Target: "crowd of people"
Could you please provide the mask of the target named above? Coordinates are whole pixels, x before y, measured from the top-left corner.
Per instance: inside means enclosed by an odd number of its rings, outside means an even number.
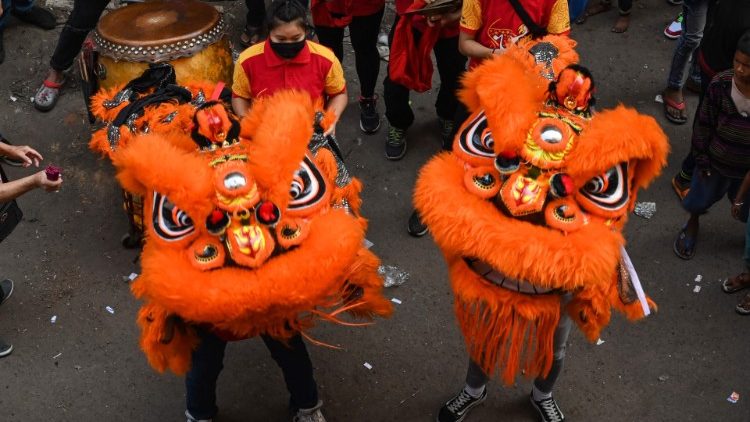
[[[747,223],[744,257],[747,270],[724,281],[722,290],[731,294],[750,287],[750,133],[750,4],[742,0],[682,0],[682,11],[678,19],[664,31],[666,36],[677,40],[662,98],[665,118],[673,124],[693,123],[691,150],[671,183],[689,217],[674,241],[674,254],[687,261],[695,255],[700,217],[725,196],[731,201],[731,217]],[[376,88],[381,64],[377,44],[386,5],[386,0],[331,1],[275,0],[268,7],[263,0],[247,0],[247,20],[239,38],[246,47],[237,60],[233,74],[231,107],[238,117],[245,116],[255,100],[289,88],[308,92],[313,99],[321,99],[338,119],[348,105],[349,92],[343,67],[345,30],[350,36],[359,88],[360,129],[367,134],[377,133],[382,125]],[[439,78],[435,109],[443,149],[450,151],[455,132],[469,114],[456,95],[462,75],[488,59],[503,54],[510,45],[549,34],[567,35],[571,32],[569,5],[567,0],[464,0],[436,14],[410,13],[438,0],[395,0],[396,15],[388,38],[392,55],[434,52]],[[63,27],[49,65],[49,71],[34,98],[34,107],[43,112],[53,109],[66,82],[66,73],[110,1],[77,1]],[[324,422],[310,359],[299,334],[285,345],[269,337],[262,338],[283,372],[297,421]],[[383,79],[383,104],[386,128],[382,139],[386,159],[401,160],[407,152],[408,131],[415,119],[410,100],[411,91],[422,91],[432,80],[408,80],[394,59]],[[209,421],[217,414],[215,384],[221,370],[226,342],[208,331],[201,333],[202,343],[193,355],[193,365],[186,378],[188,422]],[[571,323],[569,319],[561,321],[555,333],[555,362],[548,376],[535,380],[530,401],[544,422],[565,420],[551,392],[560,372]],[[464,387],[439,410],[438,422],[462,421],[471,409],[486,398],[487,375],[471,361]],[[0,21],[0,64],[5,58],[1,34],[9,15],[47,30],[55,27],[54,15],[29,0],[3,0]],[[63,178],[51,182],[42,171],[25,178],[0,184],[0,202],[5,203],[33,189],[59,190]],[[38,166],[43,157],[33,148],[0,143],[0,156],[25,167]],[[632,1],[619,0],[619,16],[611,31],[621,33],[629,27]],[[575,22],[580,23],[613,7],[610,1],[592,2]],[[408,233],[422,237],[429,230],[415,210],[407,222]],[[699,106],[692,113],[687,109],[683,91],[686,87],[700,92]],[[0,281],[0,304],[13,292],[12,280]],[[735,308],[739,314],[750,315],[750,293]],[[0,357],[10,354],[12,346],[0,340]],[[335,123],[326,133],[335,135]]]

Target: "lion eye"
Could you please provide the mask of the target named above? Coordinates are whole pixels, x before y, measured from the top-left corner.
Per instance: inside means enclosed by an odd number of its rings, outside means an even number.
[[[604,173],[589,180],[581,190],[584,200],[596,206],[604,209],[608,211],[617,211],[626,205],[629,199],[628,180],[628,168],[627,163],[621,163],[611,168]]]
[[[153,202],[153,227],[156,234],[163,239],[169,241],[174,241],[179,240],[189,235],[195,231],[194,223],[187,213],[181,210],[172,203],[167,197],[154,191]]]
[[[309,207],[321,201],[325,194],[326,190],[325,182],[320,172],[312,161],[305,157],[295,174],[289,191],[291,200],[288,206],[289,210],[297,210]]]

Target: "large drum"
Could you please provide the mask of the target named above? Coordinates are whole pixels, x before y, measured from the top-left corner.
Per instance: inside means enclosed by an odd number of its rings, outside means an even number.
[[[102,17],[93,36],[94,47],[98,54],[97,62],[94,67],[94,72],[99,88],[109,88],[124,84],[141,75],[150,63],[170,62],[175,69],[178,84],[184,85],[191,81],[224,82],[231,86],[232,70],[232,55],[229,43],[225,35],[225,23],[215,7],[197,0],[168,0],[133,4],[115,10]]]

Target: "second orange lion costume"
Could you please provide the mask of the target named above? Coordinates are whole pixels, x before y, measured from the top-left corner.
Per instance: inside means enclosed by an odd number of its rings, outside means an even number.
[[[520,370],[530,377],[547,375],[553,362],[553,335],[559,320],[562,294],[573,293],[566,310],[591,341],[597,339],[602,328],[608,324],[613,306],[634,320],[656,305],[642,295],[639,302],[623,246],[625,242],[621,232],[629,212],[633,209],[637,192],[655,178],[665,164],[668,146],[666,137],[654,119],[623,106],[591,115],[590,106],[593,80],[585,69],[576,66],[566,67],[576,56],[559,54],[572,43],[555,39],[556,48],[540,42],[536,46],[512,47],[505,55],[489,60],[466,75],[461,96],[472,114],[457,133],[452,152],[438,155],[422,169],[415,188],[414,203],[447,260],[455,302],[455,312],[472,360],[490,377],[499,372],[506,383],[511,384]]]
[[[208,101],[192,111],[192,131],[173,130],[130,137],[124,146],[109,152],[118,171],[118,179],[125,189],[143,197],[146,240],[142,255],[142,274],[131,287],[135,295],[145,301],[137,319],[142,330],[141,345],[153,367],[160,371],[169,369],[180,375],[189,369],[192,352],[198,341],[193,325],[208,327],[225,339],[240,339],[264,333],[283,340],[298,331],[304,334],[318,318],[349,325],[338,316],[347,311],[359,316],[390,315],[392,305],[381,296],[382,282],[376,271],[380,260],[363,246],[366,223],[359,215],[361,183],[347,175],[332,151],[317,144],[309,145],[316,120],[324,126],[332,119],[304,93],[284,92],[256,102],[241,124],[220,103]]]

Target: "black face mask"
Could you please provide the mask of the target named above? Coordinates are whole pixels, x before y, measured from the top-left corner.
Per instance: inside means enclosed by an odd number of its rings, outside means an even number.
[[[307,40],[303,40],[295,42],[276,42],[270,41],[270,45],[273,51],[279,56],[285,59],[291,59],[297,56],[304,47]]]

